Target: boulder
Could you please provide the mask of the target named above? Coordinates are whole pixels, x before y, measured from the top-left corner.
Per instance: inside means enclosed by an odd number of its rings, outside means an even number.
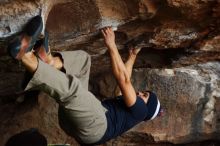
[[[209,62],[211,63],[201,64],[185,67],[169,69],[168,68],[160,69],[147,69],[141,68],[133,70],[132,81],[136,91],[152,90],[157,94],[161,101],[161,105],[165,110],[165,114],[163,117],[159,117],[152,121],[143,122],[119,138],[112,141],[115,143],[125,141],[133,144],[155,142],[168,142],[178,144],[206,140],[214,138],[219,140],[219,128],[220,110],[219,106],[220,100],[220,90],[219,86],[220,81],[219,77],[220,73],[220,64],[217,62]],[[110,74],[98,79],[96,79],[98,88],[101,96],[110,98],[114,97],[114,91],[116,88],[116,83],[112,75]],[[142,138],[136,140],[137,136]]]
[[[115,31],[117,45],[123,60],[126,60],[128,49],[130,47],[141,47],[142,49],[136,61],[132,79],[136,89],[141,90],[148,88],[155,91],[159,96],[166,111],[166,115],[151,122],[143,123],[139,125],[127,133],[120,137],[107,143],[106,145],[127,145],[128,143],[134,145],[145,145],[151,143],[155,146],[155,142],[163,142],[167,145],[197,142],[198,146],[203,140],[219,140],[219,120],[220,112],[219,91],[220,29],[220,0],[187,0],[183,1],[177,0],[128,0],[124,1],[112,0],[55,0],[51,1],[47,0],[0,0],[0,6],[0,100],[0,124],[0,133],[2,135],[1,143],[4,144],[8,138],[17,133],[30,128],[38,128],[48,139],[49,143],[62,143],[67,142],[73,145],[78,145],[75,141],[64,133],[59,127],[57,120],[57,106],[55,102],[44,94],[40,94],[37,99],[32,97],[31,99],[23,97],[22,84],[25,70],[21,63],[10,58],[7,53],[7,49],[8,44],[14,37],[20,33],[27,22],[36,15],[41,15],[44,23],[44,27],[49,33],[50,39],[50,46],[52,51],[79,50],[83,50],[89,53],[92,57],[92,62],[90,83],[90,87],[93,93],[100,99],[107,98],[113,98],[113,94],[116,84],[110,72],[111,67],[109,56],[99,29],[111,25]],[[208,141],[203,144],[206,145],[213,144],[213,142]]]

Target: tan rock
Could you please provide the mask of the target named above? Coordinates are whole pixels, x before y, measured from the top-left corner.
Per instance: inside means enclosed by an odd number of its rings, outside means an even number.
[[[214,36],[216,37],[206,40],[201,44],[200,49],[204,51],[210,51],[219,52],[220,50],[220,36]]]
[[[16,133],[27,128],[36,127],[48,137],[49,143],[62,143],[67,140],[71,145],[78,145],[72,138],[66,136],[59,127],[57,121],[57,106],[54,101],[41,94],[39,101],[32,104],[26,103],[28,99],[24,98],[24,100],[16,97],[21,90],[21,83],[24,70],[21,64],[14,61],[6,54],[6,47],[13,36],[20,32],[26,23],[34,16],[41,14],[44,21],[44,26],[49,31],[50,37],[50,45],[53,51],[74,50],[81,49],[86,51],[92,55],[91,82],[90,87],[95,94],[108,98],[112,98],[116,84],[110,73],[110,60],[102,38],[99,29],[109,25],[114,27],[116,35],[117,45],[124,61],[126,59],[128,46],[138,46],[143,48],[136,61],[134,73],[132,80],[136,89],[144,90],[146,88],[155,90],[158,94],[167,112],[166,116],[151,122],[143,123],[139,125],[129,132],[118,138],[107,143],[106,145],[148,145],[154,141],[159,142],[184,143],[208,140],[213,139],[219,140],[220,99],[219,76],[220,72],[219,67],[220,53],[219,48],[220,36],[219,38],[220,14],[219,12],[220,4],[219,0],[168,0],[164,1],[156,0],[128,0],[124,1],[116,0],[18,0],[0,0],[0,98],[0,114],[0,134],[3,135],[1,141],[2,144],[11,136]],[[17,98],[23,105],[14,104]],[[149,17],[148,13],[153,13],[153,17]]]
[[[183,0],[185,1],[179,0],[167,0],[169,6],[178,8],[184,16],[188,18],[190,20],[197,21],[195,22],[205,21],[206,18],[210,17],[209,15],[212,11],[212,6],[216,1],[205,0],[199,1],[201,0]]]

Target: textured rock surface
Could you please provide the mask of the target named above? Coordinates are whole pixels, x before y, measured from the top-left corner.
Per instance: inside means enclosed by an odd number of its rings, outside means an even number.
[[[26,23],[35,15],[41,14],[43,18],[45,28],[49,31],[50,37],[50,45],[53,51],[82,49],[92,55],[91,82],[91,88],[94,93],[101,98],[112,97],[112,92],[116,84],[109,73],[110,69],[110,60],[98,29],[110,25],[117,29],[116,34],[117,45],[124,59],[127,57],[127,46],[139,46],[143,48],[136,62],[133,77],[134,84],[136,89],[143,89],[147,87],[158,92],[167,111],[166,116],[149,123],[143,123],[121,137],[106,144],[109,145],[125,145],[128,143],[132,145],[145,145],[154,141],[159,142],[184,143],[216,139],[220,140],[219,133],[220,128],[219,121],[220,117],[219,84],[220,67],[219,63],[220,57],[220,0],[154,0],[154,6],[148,7],[148,0],[128,0],[124,1],[114,0],[55,0],[51,1],[45,0],[0,0],[0,6],[0,104],[1,122],[0,127],[1,141],[2,145],[9,137],[18,132],[33,127],[39,128],[48,137],[49,143],[62,143],[66,141],[73,145],[77,145],[75,141],[65,135],[59,127],[57,123],[57,106],[53,100],[47,98],[41,94],[38,100],[32,101],[25,99],[24,103],[15,105],[15,101],[23,100],[22,98],[16,99],[21,93],[21,82],[23,77],[24,69],[21,64],[8,57],[6,53],[6,48],[9,41],[20,32]],[[149,19],[149,14],[155,7],[159,9],[153,19]],[[204,144],[208,145],[209,141]]]
[[[141,124],[137,126],[123,137],[119,138],[118,141],[127,141],[135,143],[141,142],[142,141],[135,141],[136,136],[139,135],[146,138],[146,142],[151,142],[149,140],[158,142],[163,141],[168,141],[174,143],[186,143],[192,142],[211,139],[209,138],[219,139],[219,129],[220,127],[219,118],[220,86],[220,81],[219,77],[220,73],[220,63],[206,63],[208,64],[203,64],[186,67],[170,69],[138,69],[134,70],[132,80],[137,90],[144,90],[148,89],[156,92],[162,101],[162,104],[166,111],[166,115],[151,122]],[[114,93],[116,83],[115,82],[111,74],[96,80],[98,88],[100,91],[100,95],[107,97],[113,97],[112,93]]]
[[[120,137],[107,143],[106,145],[113,145],[111,144],[124,145],[127,143],[134,145],[145,145],[149,143],[156,142],[189,143],[213,139],[220,140],[219,134],[220,126],[219,119],[220,121],[220,77],[220,64],[216,62],[209,63],[179,68],[169,69],[134,69],[132,80],[136,90],[143,90],[148,89],[156,91],[166,112],[165,116],[157,119],[151,122],[143,123],[139,125]],[[15,104],[6,102],[1,104],[1,129],[0,133],[4,142],[12,135],[18,132],[29,128],[36,127],[47,137],[50,143],[70,143],[74,145],[78,144],[72,139],[64,134],[57,123],[57,106],[55,102],[44,94],[40,94],[38,99],[34,98],[26,99],[24,103],[20,104]],[[104,97],[111,98],[116,84],[112,75],[113,74],[107,74],[102,77],[96,78],[95,77],[92,85],[99,88],[92,88],[94,92]],[[99,91],[95,89],[100,89]]]
[[[0,145],[3,146],[10,137],[22,131],[27,130],[31,128],[38,128],[41,133],[46,137],[47,137],[48,143],[65,143],[68,141],[69,144],[74,145],[72,146],[78,145],[72,138],[67,136],[60,128],[58,124],[57,114],[57,110],[58,106],[53,99],[49,98],[44,94],[40,94],[39,98],[35,98],[37,97],[26,99],[26,101],[22,104],[12,104],[14,103],[1,104],[1,108],[0,110],[1,114],[0,129],[1,139],[1,143]]]

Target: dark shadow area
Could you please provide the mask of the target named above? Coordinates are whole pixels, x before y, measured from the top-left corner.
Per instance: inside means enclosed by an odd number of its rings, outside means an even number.
[[[176,146],[219,146],[220,145],[220,141],[212,140],[214,141],[211,140],[206,141],[200,142],[188,144],[180,144]]]
[[[47,146],[47,141],[46,137],[41,134],[38,130],[33,128],[34,129],[28,129],[30,130],[23,131],[13,136],[6,142],[5,146]]]
[[[147,144],[147,146],[219,146],[220,145],[220,141],[213,140],[209,140],[207,141],[197,142],[193,143],[183,144],[175,144],[167,143],[153,144]]]

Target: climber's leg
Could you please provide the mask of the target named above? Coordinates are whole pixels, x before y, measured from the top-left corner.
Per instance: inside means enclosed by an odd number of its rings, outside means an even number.
[[[84,88],[84,89],[88,90],[88,85],[90,72],[91,62],[91,58],[89,54],[84,51],[79,50],[77,51],[70,51],[60,52],[60,54],[62,58],[63,62],[63,66],[66,72],[66,74],[68,74],[76,76],[81,82],[81,83]]]
[[[78,140],[87,143],[93,143],[101,139],[104,134],[107,127],[106,119],[105,114],[106,110],[98,99],[84,87],[83,87],[81,82],[76,76],[65,73],[58,70],[50,65],[45,63],[38,59],[32,54],[34,56],[26,56],[27,58],[23,62],[26,68],[34,74],[27,86],[25,90],[31,89],[35,88],[45,92],[55,99],[59,104],[62,112],[59,116],[62,127],[67,133],[75,133]],[[34,60],[31,62],[35,64],[33,65],[28,62],[32,59]],[[75,69],[79,72],[83,71],[76,68],[76,64]],[[81,68],[85,68],[84,66],[80,66]],[[100,128],[99,132],[96,128]]]
[[[25,54],[24,54],[21,59],[23,64],[29,73],[30,72],[32,75],[36,70],[38,65],[38,61],[37,57],[32,53],[34,52],[29,52]]]
[[[77,51],[72,51],[58,52],[53,55],[50,53],[46,54],[45,52],[43,56],[41,53],[41,57],[42,55],[44,59],[40,58],[42,61],[50,65],[59,70],[65,70],[64,72],[68,74],[76,76],[81,82],[84,88],[88,90],[89,75],[90,73],[91,59],[90,55],[84,51],[79,50]],[[37,48],[38,52],[37,53],[38,55],[40,51],[39,50],[44,50],[40,48]],[[49,51],[50,52],[50,48]]]
[[[47,93],[51,96],[57,99],[61,103],[66,101],[68,97],[78,96],[78,94],[82,94],[79,92],[83,89],[80,88],[81,84],[79,80],[76,77],[69,74],[66,74],[47,64],[43,62],[39,59],[31,52],[30,53],[26,53],[22,58],[22,62],[27,70],[31,73],[33,74],[33,76],[25,89],[26,90],[33,88],[38,88],[43,91]]]

